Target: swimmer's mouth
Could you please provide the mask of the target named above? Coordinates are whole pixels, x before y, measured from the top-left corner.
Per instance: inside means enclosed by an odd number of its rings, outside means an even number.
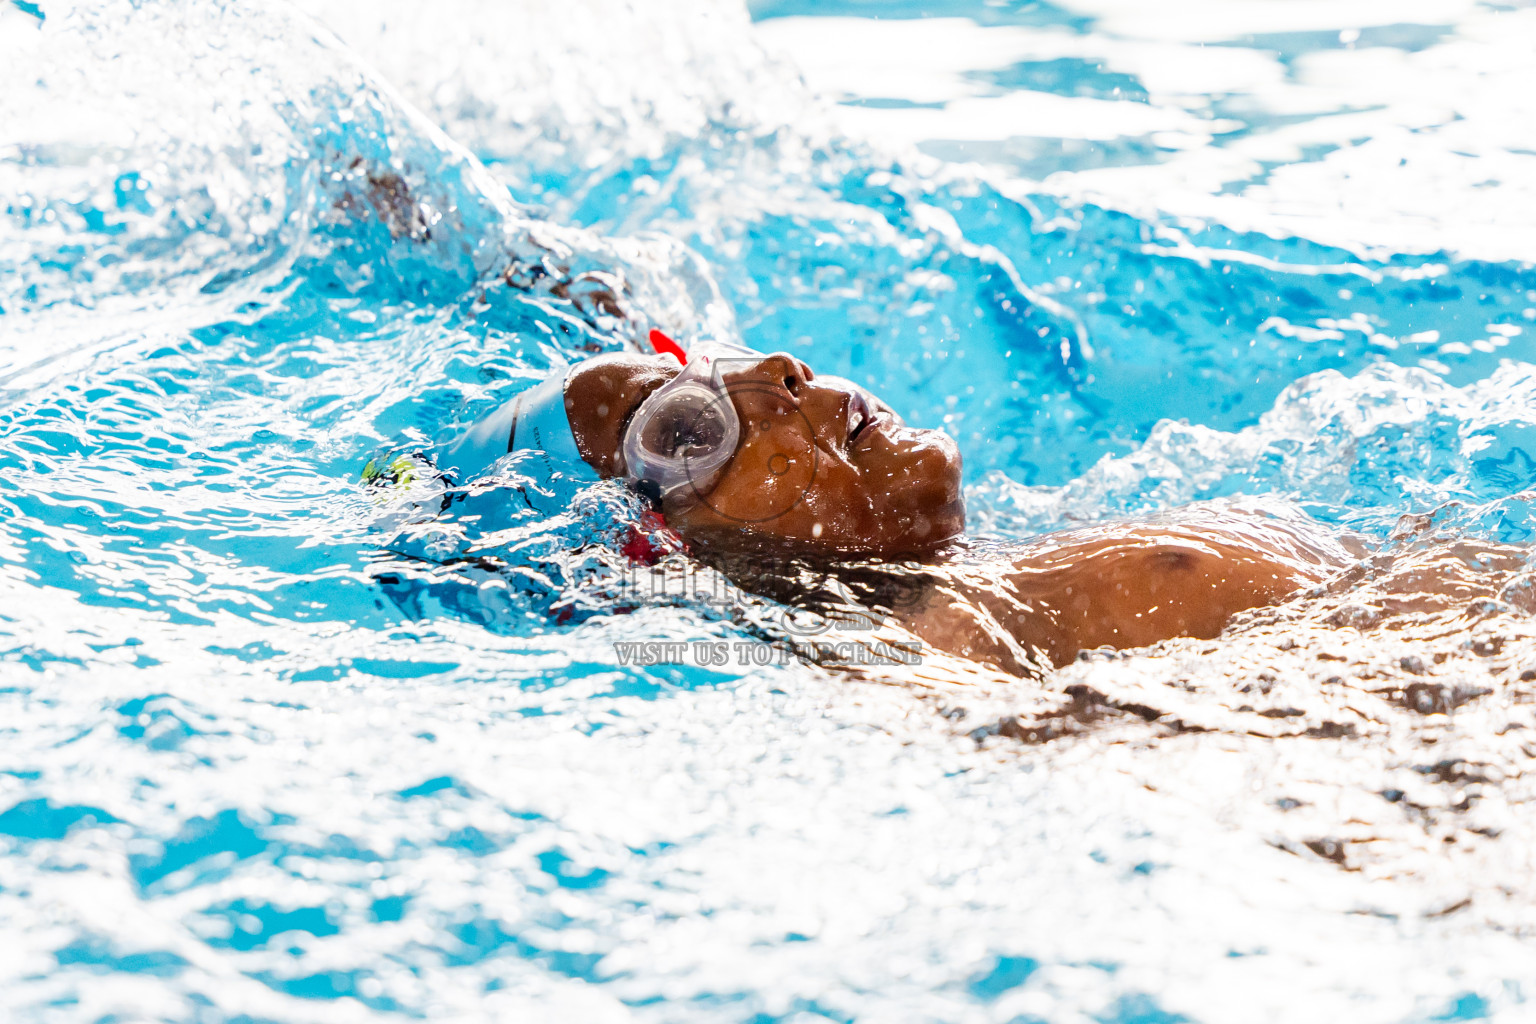
[[[861,435],[876,423],[876,415],[863,395],[856,392],[850,395],[848,407],[848,423],[847,442],[850,446],[856,443]]]

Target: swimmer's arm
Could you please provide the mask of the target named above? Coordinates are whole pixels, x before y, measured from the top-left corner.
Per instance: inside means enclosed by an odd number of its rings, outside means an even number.
[[[1145,646],[1176,637],[1210,638],[1219,634],[1236,612],[1282,601],[1304,586],[1330,576],[1334,566],[1295,557],[1281,537],[1268,538],[1262,530],[1243,535],[1192,528],[1142,526],[1091,530],[1045,538],[1019,555],[1008,578],[1020,610],[1007,617],[1006,624],[1017,637],[1029,637],[1046,648],[1053,664],[1069,662],[1078,651],[1104,646],[1122,649]]]

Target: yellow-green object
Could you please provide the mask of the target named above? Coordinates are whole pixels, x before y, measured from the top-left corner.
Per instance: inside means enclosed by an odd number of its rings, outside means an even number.
[[[389,461],[386,468],[380,468],[377,459],[370,459],[361,472],[361,483],[373,487],[393,487],[397,488],[410,485],[418,479],[419,464],[417,458],[409,455],[400,455]]]

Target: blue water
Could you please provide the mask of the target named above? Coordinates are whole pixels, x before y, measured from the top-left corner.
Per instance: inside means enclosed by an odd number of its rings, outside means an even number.
[[[403,526],[357,485],[368,457],[441,439],[559,362],[624,344],[566,300],[499,284],[506,261],[540,239],[580,268],[624,275],[633,309],[685,336],[715,330],[866,382],[915,424],[945,426],[962,444],[972,531],[1002,538],[1215,497],[1259,497],[1380,541],[1406,513],[1435,512],[1450,535],[1528,543],[1536,472],[1536,279],[1520,84],[1536,24],[1527,5],[1427,4],[1394,22],[1365,11],[1278,16],[1258,0],[1153,23],[1107,3],[578,6],[556,18],[537,5],[98,3],[12,2],[0,9],[0,895],[0,1018],[19,1021],[1160,1021],[1517,1019],[1531,993],[1528,831],[1515,796],[1502,847],[1460,860],[1431,848],[1399,875],[1349,872],[1287,853],[1248,794],[1309,758],[1369,763],[1368,747],[1284,749],[1085,741],[1021,753],[977,743],[907,690],[839,679],[806,666],[626,666],[614,642],[749,637],[719,610],[661,601],[616,613],[610,557],[637,508],[616,486],[595,487],[553,520],[503,513],[515,476],[490,485],[460,519]],[[495,571],[430,571],[391,591],[372,577],[385,543],[428,557],[491,556]],[[1053,98],[1090,101],[1058,127],[989,128]],[[867,95],[816,75],[818,44],[871,40],[840,51]],[[895,80],[860,65],[917,40]],[[1436,95],[1400,104],[1371,92],[1418,81]],[[388,179],[411,194],[397,209],[372,197]],[[1431,915],[1475,890],[1474,911]],[[1359,793],[1336,782],[1340,819]]]

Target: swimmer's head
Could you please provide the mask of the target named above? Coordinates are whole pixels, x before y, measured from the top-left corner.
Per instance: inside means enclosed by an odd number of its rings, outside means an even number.
[[[965,525],[956,442],[940,431],[908,427],[885,403],[847,381],[817,375],[792,355],[733,352],[717,360],[722,403],[728,398],[735,429],[723,434],[707,404],[688,407],[695,411],[671,423],[649,398],[679,392],[690,377],[671,356],[611,355],[578,364],[565,379],[565,407],[580,454],[604,477],[648,475],[639,484],[660,502],[668,523],[691,542],[725,549],[773,541],[801,550],[896,555],[927,553],[961,533]],[[675,442],[682,454],[669,474],[632,464]],[[692,433],[729,441],[719,460],[690,456]],[[639,414],[650,446],[637,451],[633,427]]]

